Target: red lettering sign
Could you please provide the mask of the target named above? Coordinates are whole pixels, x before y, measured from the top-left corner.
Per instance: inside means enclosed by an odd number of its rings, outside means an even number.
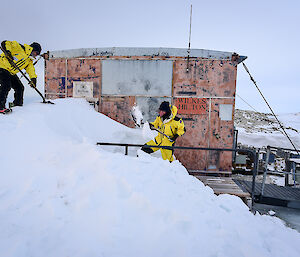
[[[174,104],[178,109],[178,114],[206,114],[207,106],[207,98],[176,98],[174,102]]]

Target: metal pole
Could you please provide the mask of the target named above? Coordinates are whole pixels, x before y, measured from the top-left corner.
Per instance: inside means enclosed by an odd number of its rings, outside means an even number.
[[[256,151],[254,149],[253,153],[254,163],[253,173],[252,184],[252,189],[251,196],[252,200],[251,207],[252,211],[253,211],[255,195],[255,184],[257,172],[258,162],[258,155]]]
[[[157,148],[158,148],[170,150],[178,149],[185,150],[198,150],[225,151],[234,151],[248,153],[253,155],[253,153],[254,151],[246,149],[236,148],[238,149],[226,148],[217,148],[199,147],[190,147],[172,146],[159,146],[139,144],[135,144],[119,143],[113,143],[97,142],[96,145],[116,146],[120,146],[137,147]]]
[[[233,149],[236,149],[237,147],[238,134],[238,130],[236,129],[234,129],[234,140]],[[235,164],[236,160],[236,156],[237,152],[235,152],[237,151],[233,152],[233,161]]]
[[[267,146],[267,150],[265,164],[263,178],[262,186],[261,191],[261,196],[263,196],[265,185],[266,178],[267,174],[269,159],[270,153],[271,149],[270,151],[270,146]]]
[[[125,148],[125,155],[128,155],[128,145],[126,145]]]
[[[285,172],[286,170],[285,177],[285,186],[288,186],[289,184],[289,174],[291,170],[291,162],[289,161],[290,155],[290,153],[286,153],[285,156],[285,164],[286,168]]]
[[[68,96],[68,60],[66,57],[65,62],[65,98],[69,97]]]
[[[296,183],[296,181],[295,183],[296,179],[296,164],[297,163],[293,162],[293,173],[294,187]]]

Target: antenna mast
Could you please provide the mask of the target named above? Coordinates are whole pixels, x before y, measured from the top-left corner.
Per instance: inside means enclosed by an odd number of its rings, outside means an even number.
[[[189,37],[188,52],[187,50],[188,54],[187,61],[187,67],[186,71],[189,72],[189,63],[190,53],[191,37],[191,33],[192,17],[192,5],[191,3],[190,16],[190,21],[189,36]]]

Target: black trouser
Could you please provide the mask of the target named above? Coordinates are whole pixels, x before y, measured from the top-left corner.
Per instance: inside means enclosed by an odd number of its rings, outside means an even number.
[[[23,105],[23,99],[24,87],[17,75],[11,75],[7,70],[0,68],[0,109],[5,108],[6,101],[9,91],[13,88],[15,92],[14,95],[14,105],[20,106]]]

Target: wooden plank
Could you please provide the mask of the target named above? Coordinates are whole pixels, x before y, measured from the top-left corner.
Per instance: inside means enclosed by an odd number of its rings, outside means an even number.
[[[239,186],[229,177],[216,177],[202,176],[196,175],[198,176],[194,176],[201,181],[206,185],[212,188],[215,194],[229,194],[241,197],[250,197],[250,194],[241,190]]]

